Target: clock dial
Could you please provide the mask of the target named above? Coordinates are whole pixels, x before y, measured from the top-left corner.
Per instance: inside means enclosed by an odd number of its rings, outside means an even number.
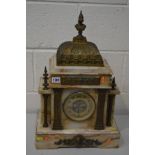
[[[87,119],[92,115],[95,110],[95,103],[92,97],[89,95],[83,92],[77,92],[75,93],[74,93],[68,96],[65,101],[63,105],[63,109],[66,116],[72,120],[77,121],[82,121]]]

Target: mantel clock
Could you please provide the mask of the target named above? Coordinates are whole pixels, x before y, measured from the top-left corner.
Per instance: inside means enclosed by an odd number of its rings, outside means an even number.
[[[43,75],[40,80],[39,93],[41,97],[41,109],[38,115],[36,131],[36,148],[42,149],[72,147],[76,147],[80,148],[87,147],[110,148],[114,148],[119,146],[120,135],[114,119],[114,114],[115,96],[120,93],[115,82],[115,78],[107,61],[101,55],[97,47],[94,43],[87,41],[87,38],[82,33],[85,29],[87,25],[83,24],[84,20],[82,12],[80,12],[78,22],[75,26],[78,32],[77,36],[73,37],[73,40],[62,43],[58,48],[57,53],[50,58],[49,65],[49,73],[45,67]]]

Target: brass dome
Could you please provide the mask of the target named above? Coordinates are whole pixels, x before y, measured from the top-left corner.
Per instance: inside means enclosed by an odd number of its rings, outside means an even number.
[[[97,47],[94,43],[90,42],[87,41],[86,37],[83,36],[82,33],[85,29],[86,27],[87,26],[83,24],[83,16],[81,11],[80,13],[78,22],[75,26],[78,31],[78,35],[77,36],[73,38],[73,41],[69,41],[62,43],[59,47],[57,51],[57,65],[60,66],[104,66],[103,60]]]

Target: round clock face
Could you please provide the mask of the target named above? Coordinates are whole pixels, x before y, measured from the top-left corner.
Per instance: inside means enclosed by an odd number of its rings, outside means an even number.
[[[63,109],[66,116],[72,120],[77,121],[82,121],[87,119],[92,115],[95,110],[95,103],[92,97],[89,95],[83,92],[76,92],[78,93],[74,93],[68,96],[65,101],[63,105]]]

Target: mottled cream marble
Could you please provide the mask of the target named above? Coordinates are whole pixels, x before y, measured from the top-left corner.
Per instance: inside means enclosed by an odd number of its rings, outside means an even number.
[[[116,121],[113,121],[113,125],[111,127],[107,127],[103,130],[85,129],[75,129],[57,130],[52,130],[50,126],[46,128],[44,128],[43,129],[40,117],[41,119],[41,113],[39,113],[38,116],[35,141],[36,147],[36,148],[41,149],[51,149],[65,147],[71,147],[68,145],[56,145],[55,142],[65,139],[71,139],[75,136],[77,135],[81,135],[85,137],[87,139],[97,140],[103,144],[97,146],[95,147],[102,148],[115,148],[119,147],[119,144],[120,134],[115,122]]]

